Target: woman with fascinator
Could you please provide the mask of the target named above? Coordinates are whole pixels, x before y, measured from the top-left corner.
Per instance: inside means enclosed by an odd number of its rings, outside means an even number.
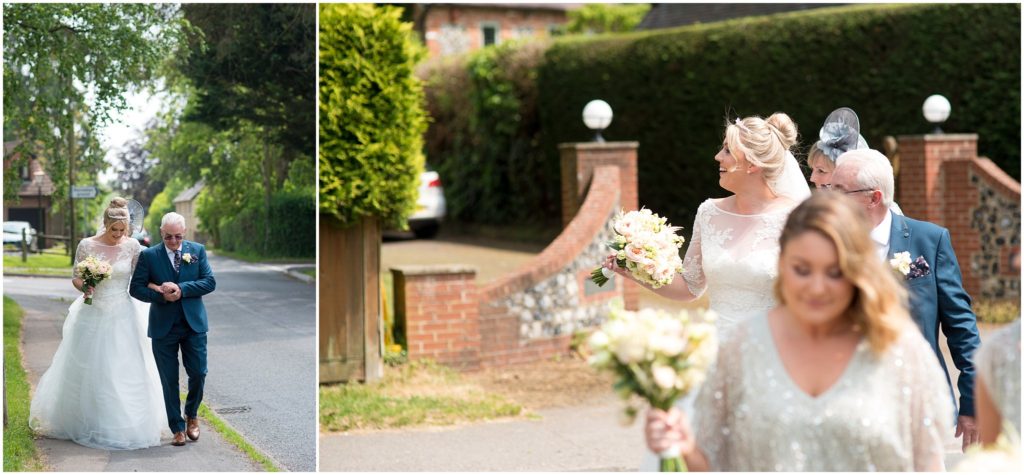
[[[807,163],[811,170],[810,181],[819,189],[828,189],[838,160],[841,155],[849,151],[870,148],[860,132],[860,125],[858,116],[853,110],[847,107],[842,107],[831,112],[819,131],[819,140],[810,146],[807,155]],[[895,214],[904,215],[898,203],[892,202],[890,208]]]
[[[131,298],[127,289],[142,247],[131,235],[142,227],[144,209],[136,202],[114,197],[102,214],[103,227],[96,236],[82,239],[77,247],[72,283],[82,294],[71,305],[63,326],[62,339],[50,365],[40,380],[31,403],[29,426],[41,435],[73,441],[83,446],[108,450],[136,449],[159,445],[165,418],[161,385],[147,332],[148,305]],[[97,283],[87,275],[89,271],[82,263],[88,263],[90,268],[108,268],[110,275]]]
[[[853,110],[846,107],[842,107],[831,112],[819,131],[819,140],[812,144],[807,154],[807,163],[811,170],[810,181],[819,189],[827,188],[836,165],[837,158],[847,151],[868,148],[868,145],[860,133],[860,127],[859,118]]]
[[[747,318],[762,314],[776,304],[771,289],[778,271],[779,237],[784,223],[791,210],[811,194],[799,164],[790,151],[797,141],[797,126],[785,113],[776,113],[765,119],[755,116],[727,121],[722,148],[714,158],[719,170],[719,185],[732,194],[724,198],[708,199],[699,206],[683,264],[683,279],[675,279],[671,284],[651,290],[665,297],[687,301],[694,300],[707,292],[711,310],[717,314],[715,325],[721,338],[738,326],[745,325]],[[657,458],[650,452],[641,467],[645,470],[657,470]],[[676,404],[687,410],[693,403],[695,391]],[[605,266],[628,279],[632,276],[608,260]]]

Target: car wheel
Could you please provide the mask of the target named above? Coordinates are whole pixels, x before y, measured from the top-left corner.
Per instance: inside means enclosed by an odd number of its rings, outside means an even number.
[[[414,228],[412,230],[415,236],[420,239],[430,239],[435,238],[439,231],[439,223],[435,222],[431,222]]]

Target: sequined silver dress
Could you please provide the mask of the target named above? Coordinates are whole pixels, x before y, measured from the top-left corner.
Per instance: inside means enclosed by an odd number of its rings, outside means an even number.
[[[943,440],[953,428],[953,410],[944,377],[932,351],[916,329],[910,326],[881,356],[875,356],[866,341],[862,341],[838,381],[819,397],[812,397],[799,388],[787,374],[773,340],[766,315],[760,315],[743,322],[721,344],[717,360],[697,398],[693,424],[697,443],[714,471],[914,471],[942,468]]]
[[[1010,422],[1019,436],[1021,429],[1021,322],[1017,320],[994,335],[983,344],[974,361],[979,375],[1004,420]]]

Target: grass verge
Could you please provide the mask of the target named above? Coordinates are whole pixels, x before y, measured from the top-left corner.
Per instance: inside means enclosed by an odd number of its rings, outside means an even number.
[[[218,433],[227,441],[235,446],[263,468],[267,472],[279,472],[284,471],[279,467],[267,456],[257,449],[235,430],[222,419],[203,402],[199,409],[199,417],[204,420]],[[186,393],[180,395],[181,399],[186,399]]]
[[[978,299],[974,301],[973,308],[978,322],[996,324],[1012,322],[1021,317],[1019,301],[1013,300]]]
[[[3,472],[42,471],[45,467],[37,451],[32,431],[28,426],[30,402],[30,388],[22,361],[19,345],[21,334],[22,309],[11,299],[4,294],[3,299],[4,348],[5,396],[8,413],[8,425],[4,428],[3,441]]]
[[[522,415],[524,407],[498,394],[489,393],[476,384],[468,382],[463,376],[451,369],[430,361],[418,360],[387,371],[381,381],[369,384],[354,383],[320,387],[320,424],[323,431],[346,431],[360,429],[382,429],[429,425],[436,426],[495,419]]]
[[[71,271],[70,257],[59,254],[29,254],[26,261],[22,261],[20,254],[18,255],[11,255],[5,254],[3,257],[4,273],[16,273],[36,275],[55,275],[68,276],[70,279]]]
[[[306,268],[298,269],[297,272],[304,274],[313,278],[316,279],[317,275],[317,271],[315,267],[311,268]]]

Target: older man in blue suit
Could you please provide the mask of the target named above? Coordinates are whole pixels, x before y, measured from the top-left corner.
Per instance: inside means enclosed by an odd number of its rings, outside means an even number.
[[[960,394],[959,409],[955,436],[963,436],[963,449],[979,441],[974,416],[974,366],[971,358],[981,344],[974,314],[971,307],[971,298],[963,288],[961,272],[951,244],[948,230],[931,223],[911,219],[891,211],[890,206],[893,200],[894,182],[892,167],[887,158],[876,150],[862,149],[844,153],[837,159],[837,165],[831,178],[831,188],[835,191],[845,193],[863,206],[875,227],[871,233],[880,257],[887,260],[907,252],[912,263],[910,272],[906,274],[910,301],[910,313],[934,351],[945,373],[952,394],[952,385],[938,342],[940,328],[945,337],[954,363],[961,373],[956,384]]]
[[[152,340],[152,347],[161,381],[169,427],[174,435],[172,445],[184,446],[187,438],[196,442],[200,434],[197,414],[202,398],[207,370],[207,314],[201,297],[215,290],[216,283],[203,245],[183,239],[187,224],[182,216],[172,212],[163,217],[160,228],[162,243],[141,252],[128,292],[134,297],[150,304],[148,335]],[[188,378],[188,391],[185,408],[186,419],[182,418],[179,391],[179,350]],[[151,283],[160,290],[149,287]]]

